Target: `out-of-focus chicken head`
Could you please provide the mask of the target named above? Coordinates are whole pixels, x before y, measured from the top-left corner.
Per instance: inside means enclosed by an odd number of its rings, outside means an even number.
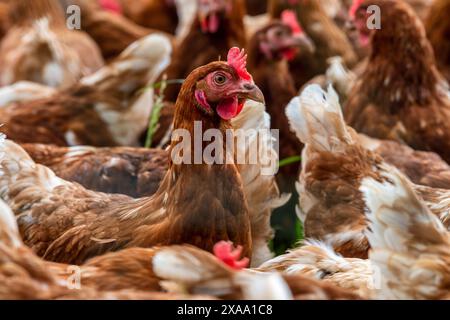
[[[279,60],[283,59],[292,60],[297,55],[299,51],[305,51],[310,52],[314,51],[314,46],[312,42],[303,31],[293,11],[285,10],[282,15],[282,21],[276,21],[267,26],[263,29],[259,31],[257,35],[259,43],[259,48],[268,60]]]
[[[369,5],[363,0],[353,0],[352,6],[350,8],[349,12],[349,16],[352,21],[354,26],[359,34],[359,41],[362,47],[367,47],[370,43],[371,37],[375,30],[368,28],[368,22],[369,14],[367,10]]]
[[[198,72],[203,72],[206,74],[196,83],[195,96],[197,107],[207,114],[213,116],[216,114],[224,120],[230,120],[238,115],[241,111],[247,99],[259,102],[264,103],[264,97],[262,92],[254,83],[253,79],[246,69],[246,53],[235,47],[229,50],[227,62],[215,62],[198,69]],[[198,73],[194,72],[194,76]]]
[[[225,15],[230,13],[232,9],[232,0],[198,0],[198,16],[203,33],[216,33],[220,26],[221,20]]]

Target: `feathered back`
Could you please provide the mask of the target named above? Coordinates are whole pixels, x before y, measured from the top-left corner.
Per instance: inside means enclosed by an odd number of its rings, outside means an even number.
[[[110,64],[102,68],[95,73],[82,79],[77,90],[82,94],[87,92],[90,96],[91,100],[98,101],[95,106],[97,111],[108,127],[116,142],[125,146],[134,146],[138,144],[138,140],[143,131],[148,125],[148,119],[151,113],[153,104],[153,90],[150,86],[154,83],[161,73],[169,64],[172,51],[172,46],[169,38],[161,34],[151,34],[131,44]]]
[[[328,83],[334,86],[337,90],[340,96],[341,101],[347,97],[354,83],[356,77],[354,73],[346,68],[343,63],[342,57],[337,56],[328,59],[329,66],[326,72],[326,78]]]
[[[235,271],[224,264],[211,254],[194,247],[186,246],[172,246],[163,248],[156,253],[153,259],[153,269],[156,275],[167,281],[162,283],[167,289],[175,291],[186,291],[197,294],[205,294],[220,297],[225,297],[233,299],[247,299],[254,300],[279,299],[281,300],[292,299],[292,295],[289,288],[283,279],[280,274],[269,274],[255,273],[246,270],[240,271]]]
[[[364,179],[360,188],[365,198],[368,209],[367,216],[370,222],[370,230],[367,235],[371,247],[370,258],[375,268],[379,268],[381,289],[378,294],[380,298],[397,299],[435,299],[449,297],[448,293],[450,288],[450,239],[449,234],[438,218],[431,213],[414,192],[409,181],[396,168],[388,167],[386,171],[385,177],[390,180],[383,183],[378,182],[371,178]]]
[[[167,66],[170,62],[170,56],[172,51],[172,47],[169,38],[161,34],[151,34],[131,44],[110,64],[102,68],[95,73],[80,80],[81,84],[87,86],[94,86],[99,88],[106,92],[112,86],[116,87],[118,81],[124,81],[124,77],[129,80],[134,80],[131,85],[123,86],[122,90],[129,92],[136,90],[137,86],[139,88],[154,81]],[[142,77],[142,73],[147,76]]]
[[[337,94],[330,85],[327,92],[323,91],[319,85],[313,84],[305,88],[299,97],[293,98],[286,108],[286,114],[289,120],[291,128],[302,142],[319,151],[339,152],[347,145],[353,143],[352,139],[344,121]]]
[[[369,298],[373,287],[373,272],[369,261],[364,259],[350,258],[345,258],[335,252],[331,246],[323,242],[312,240],[304,241],[301,247],[294,249],[267,262],[260,266],[258,270],[266,272],[271,271],[278,271],[290,275],[300,275],[332,283],[342,288],[350,289],[362,297]]]
[[[51,97],[53,95],[58,91],[51,87],[33,82],[27,81],[20,81],[11,85],[2,87],[0,89],[0,108],[4,107],[12,103],[18,103]]]
[[[22,245],[22,241],[19,232],[15,217],[11,209],[4,201],[0,199],[0,242],[5,244],[11,247],[19,247]]]
[[[43,191],[50,191],[57,186],[67,183],[55,175],[53,171],[46,167],[35,163],[21,146],[12,141],[7,139],[2,133],[0,136],[0,198],[8,202],[12,209],[21,208],[32,205],[34,200],[43,196]],[[26,196],[18,196],[21,192],[25,192]]]
[[[55,26],[64,27],[65,23],[64,11],[58,0],[17,0],[13,1],[10,1],[9,19],[12,24],[16,25],[20,25],[29,24],[36,20],[46,17],[50,19],[50,23]]]

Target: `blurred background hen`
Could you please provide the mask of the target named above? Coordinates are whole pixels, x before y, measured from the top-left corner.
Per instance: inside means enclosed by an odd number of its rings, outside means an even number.
[[[0,9],[0,298],[19,299],[334,299],[401,298],[436,299],[449,298],[450,162],[450,0],[1,0]],[[277,129],[278,134],[259,141],[253,136],[249,144],[264,145],[279,164],[276,175],[262,175],[262,164],[196,166],[173,164],[173,129],[193,130],[193,121],[201,121],[204,129]],[[83,273],[83,290],[75,293],[61,285],[70,263],[78,265]],[[373,267],[382,268],[384,282],[377,289],[367,284],[374,280]],[[368,28],[372,5],[378,6],[380,28]],[[424,270],[418,265],[423,253],[432,257]],[[81,15],[75,28],[68,21],[79,11]],[[253,151],[247,145],[241,147],[247,156]],[[179,276],[182,268],[190,271],[189,276]],[[440,281],[427,282],[431,273]]]

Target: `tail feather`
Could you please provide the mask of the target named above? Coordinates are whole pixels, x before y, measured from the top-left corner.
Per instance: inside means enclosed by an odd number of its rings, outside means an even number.
[[[99,102],[95,104],[96,110],[108,126],[116,142],[121,145],[133,146],[138,144],[139,137],[148,125],[148,120],[151,113],[154,101],[152,85],[169,63],[172,49],[171,43],[167,37],[161,34],[152,34],[135,42],[125,49],[119,57],[111,63],[90,76],[80,79],[80,92],[95,93],[93,100]],[[85,86],[94,88],[91,90],[85,90]]]
[[[4,201],[0,199],[0,243],[4,243],[10,247],[18,247],[22,246],[22,241],[19,232],[16,220],[13,213],[11,209]]]
[[[47,196],[47,193],[51,192],[55,187],[69,183],[57,177],[52,170],[44,166],[36,164],[25,151],[22,147],[10,140],[5,139],[3,134],[0,143],[0,198],[4,200],[13,210],[17,214],[25,208],[29,208],[35,201],[39,201]]]
[[[299,97],[294,98],[288,105],[286,109],[286,114],[290,122],[291,127],[301,141],[320,151],[339,151],[346,145],[353,143],[351,136],[347,129],[339,103],[339,99],[336,93],[330,85],[327,92],[323,91],[319,85],[314,84],[305,88]]]
[[[151,34],[133,43],[124,50],[116,59],[93,74],[85,77],[80,80],[81,85],[94,87],[105,92],[111,92],[108,90],[118,90],[125,93],[130,93],[154,82],[170,62],[170,58],[172,47],[169,39],[165,36],[161,34]],[[123,85],[126,78],[127,85]]]
[[[290,275],[300,275],[330,282],[340,287],[355,290],[361,297],[369,297],[374,286],[372,269],[369,261],[367,260],[345,258],[336,253],[333,248],[322,242],[312,240],[308,240],[300,247],[264,263],[258,270],[265,271],[274,271],[278,270]]]
[[[289,288],[280,274],[265,274],[247,270],[239,271],[231,269],[224,264],[211,254],[194,247],[186,246],[172,246],[160,249],[155,255],[153,259],[153,269],[156,275],[164,280],[163,285],[168,289],[180,291],[184,293],[203,294],[221,297],[225,296],[229,297],[254,300],[258,299],[292,299],[292,295]]]
[[[11,85],[0,88],[0,108],[4,107],[12,103],[20,103],[26,101],[36,100],[38,99],[47,98],[53,95],[57,92],[54,88],[43,85],[37,83],[26,81],[20,81]]]
[[[328,83],[332,84],[336,88],[340,95],[341,99],[347,97],[350,91],[353,86],[355,79],[355,74],[346,68],[345,68],[343,64],[342,57],[333,57],[328,59],[329,67],[326,72],[326,76]]]
[[[388,248],[399,252],[416,253],[423,251],[423,243],[436,244],[442,243],[448,236],[447,230],[436,216],[432,214],[415,193],[410,182],[398,171],[392,167],[389,167],[384,174],[388,181],[381,183],[371,178],[365,178],[362,182],[360,190],[363,192],[368,208],[368,217],[371,223],[371,228],[372,232],[368,233],[369,240],[372,248]]]
[[[379,294],[380,298],[399,299],[436,299],[445,297],[448,293],[448,285],[450,277],[450,237],[446,229],[435,215],[431,213],[414,192],[410,183],[404,176],[395,169],[390,168],[385,175],[389,181],[381,183],[369,178],[364,179],[360,189],[365,198],[368,209],[367,215],[370,222],[370,232],[366,233],[372,249],[370,253],[370,259],[379,270],[382,276]]]
[[[172,246],[161,249],[157,252],[153,259],[153,268],[155,273],[161,278],[181,282],[185,284],[194,284],[214,279],[230,277],[233,273],[233,271],[223,264],[215,257],[205,251],[189,246]]]
[[[242,272],[237,274],[235,281],[243,291],[243,297],[248,300],[292,300],[294,297],[288,285],[280,273],[260,273]]]
[[[228,268],[212,255],[199,249],[188,246],[172,246],[163,248],[156,253],[153,259],[153,270],[156,275],[164,280],[162,284],[167,290],[179,293],[187,293],[206,294],[216,296],[229,295],[233,292],[232,278],[234,271]]]

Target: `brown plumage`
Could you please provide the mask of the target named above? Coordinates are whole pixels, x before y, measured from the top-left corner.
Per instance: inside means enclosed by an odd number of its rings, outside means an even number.
[[[22,80],[27,80],[44,84],[55,87],[67,87],[77,82],[81,77],[91,74],[103,66],[103,60],[96,44],[88,35],[81,31],[75,30],[69,30],[66,26],[64,12],[57,1],[45,0],[20,0],[12,2],[9,6],[11,27],[2,41],[0,48],[1,84],[6,85]]]
[[[57,176],[65,180],[77,182],[89,189],[102,192],[124,194],[135,198],[154,195],[168,168],[168,152],[160,149],[133,148],[127,147],[105,148],[98,148],[83,146],[69,148],[38,144],[26,144],[21,145],[35,162],[46,166],[53,170]]]
[[[77,184],[67,182],[55,176],[48,168],[35,164],[19,146],[8,140],[4,145],[7,150],[3,161],[2,198],[7,199],[18,217],[19,226],[25,242],[39,255],[56,262],[80,263],[91,257],[123,248],[188,243],[209,250],[220,240],[230,240],[243,246],[245,256],[251,256],[252,248],[249,214],[240,174],[235,164],[194,165],[170,163],[169,170],[154,197],[135,199],[120,195],[108,195],[87,190]],[[251,98],[262,101],[262,94],[252,81],[240,79],[235,68],[225,62],[215,62],[194,70],[185,82],[176,104],[174,128],[187,130],[193,134],[194,121],[201,121],[204,129],[216,128],[223,132],[230,127],[229,121],[221,120],[217,114],[206,113],[198,105],[194,93],[199,86],[212,91],[209,103],[218,103],[227,92],[207,86],[211,75],[226,73],[230,80],[229,84],[232,95],[239,95],[240,99]],[[20,172],[22,178],[14,181],[16,175]],[[173,140],[171,148],[175,147],[179,141]],[[24,203],[33,205],[23,207]],[[40,192],[34,193],[36,187]]]
[[[266,0],[246,0],[246,5],[247,13],[252,16],[259,15],[263,14],[267,12],[268,1]]]
[[[337,96],[334,91],[323,92],[318,85],[311,85],[304,90],[299,98],[295,98],[287,107],[286,112],[292,126],[300,140],[306,144],[302,154],[302,169],[297,187],[300,196],[298,214],[304,223],[305,237],[326,241],[339,253],[346,257],[367,258],[368,243],[364,235],[366,224],[364,213],[364,202],[358,189],[362,178],[368,176],[382,180],[379,167],[383,158],[355,143],[343,120]]]
[[[434,0],[403,0],[406,2],[411,6],[422,21],[424,21],[427,19],[429,12]]]
[[[450,0],[435,0],[430,10],[425,23],[427,35],[434,50],[438,67],[449,83],[450,81],[450,22],[447,16],[450,11]]]
[[[61,284],[65,284],[68,287],[90,288],[99,291],[113,291],[126,290],[148,292],[158,292],[162,289],[159,283],[160,279],[153,273],[152,259],[158,248],[131,248],[105,254],[91,259],[79,266],[62,264],[50,262],[46,262],[49,271],[56,276]]]
[[[134,22],[144,27],[163,31],[174,35],[178,24],[178,17],[176,5],[173,0],[136,0],[132,1],[121,0],[117,1],[121,4],[122,14]]]
[[[174,53],[171,65],[168,67],[167,72],[168,79],[184,79],[191,71],[200,66],[216,60],[220,58],[225,59],[229,48],[236,46],[245,48],[246,42],[243,18],[245,14],[245,7],[244,0],[219,0],[221,7],[220,12],[213,12],[214,15],[218,15],[219,22],[218,29],[214,32],[206,31],[202,31],[201,20],[207,22],[209,11],[201,12],[197,12],[198,17],[195,18],[188,33],[177,47]],[[176,101],[177,96],[180,89],[180,85],[170,85],[166,91],[166,98],[170,101]],[[206,6],[207,10],[215,4],[211,2]]]
[[[0,109],[0,121],[5,124],[4,132],[10,138],[22,143],[43,143],[63,146],[72,145],[112,146],[117,145],[138,145],[140,136],[148,125],[148,118],[151,111],[153,90],[150,88],[145,91],[140,90],[145,86],[153,83],[170,60],[171,48],[169,40],[162,35],[154,34],[143,38],[134,43],[108,65],[104,67],[92,75],[82,78],[79,82],[68,89],[59,91],[47,98],[12,104]]]
[[[323,300],[356,299],[360,297],[352,292],[327,283],[301,276],[282,275],[278,273],[264,273],[251,270],[236,270],[227,266],[211,254],[189,246],[172,246],[159,250],[155,255],[153,261],[154,272],[160,277],[165,280],[164,285],[168,291],[194,294],[199,293],[208,294],[219,298],[230,299],[271,300],[289,300],[293,299],[304,300]]]
[[[248,68],[253,75],[255,82],[264,93],[267,110],[271,117],[271,128],[279,130],[279,151],[280,159],[298,155],[303,146],[290,130],[288,120],[284,112],[284,108],[297,93],[294,80],[289,69],[288,61],[285,55],[289,51],[291,54],[310,50],[307,46],[308,40],[304,34],[300,35],[294,35],[290,27],[277,19],[255,33],[249,41],[248,48],[249,59]],[[297,174],[297,168],[289,167],[282,169],[284,173]],[[269,48],[263,52],[262,47]]]
[[[306,237],[326,241],[339,253],[346,257],[367,258],[367,253],[369,246],[365,233],[367,222],[364,215],[366,204],[359,189],[364,178],[371,178],[380,182],[386,181],[385,175],[392,167],[386,164],[378,154],[366,148],[360,143],[359,138],[352,130],[345,125],[340,109],[337,97],[334,91],[323,92],[317,84],[306,88],[300,97],[293,100],[286,110],[292,126],[301,140],[306,146],[302,155],[302,170],[297,188],[300,195],[298,216],[304,221]],[[448,226],[448,206],[442,198],[432,201],[432,195],[436,196],[439,190],[417,186],[417,191],[425,198],[431,210]]]
[[[6,2],[0,2],[0,39],[2,39],[7,32],[9,27],[9,4]]]
[[[126,148],[98,148],[81,146],[68,148],[45,145],[25,144],[24,148],[37,163],[45,165],[52,169],[58,176],[66,180],[78,182],[88,189],[111,193],[110,192],[126,194],[135,197],[150,196],[156,192],[168,168],[168,152],[156,149]],[[272,145],[271,136],[267,136],[264,141],[256,138],[248,145],[242,147],[243,153],[250,155],[256,145],[268,145],[268,158],[260,159],[257,164],[240,165],[239,169],[243,182],[245,196],[249,205],[253,248],[252,265],[257,266],[273,256],[267,245],[274,235],[270,225],[271,211],[287,202],[288,195],[281,196],[274,176],[263,172],[269,160],[276,166],[278,155]],[[264,111],[264,105],[248,102],[242,112],[230,122],[236,130],[270,130],[270,122],[267,115]]]
[[[123,16],[109,12],[100,8],[96,1],[84,0],[65,0],[66,6],[73,4],[79,5],[83,16],[81,20],[81,28],[87,33],[96,41],[102,53],[103,57],[107,60],[114,58],[122,52],[127,47],[132,43],[145,36],[158,31],[140,26]]]
[[[381,21],[383,27],[379,30],[372,30],[372,38],[371,43],[372,51],[365,69],[362,75],[355,84],[350,94],[345,109],[346,122],[357,131],[376,138],[396,140],[405,143],[418,150],[437,152],[446,162],[450,161],[449,145],[450,141],[450,99],[448,93],[448,89],[436,67],[431,46],[426,37],[423,25],[410,7],[402,1],[380,0],[363,2],[360,11],[362,15],[369,4],[376,4],[380,6],[382,14]]]
[[[364,179],[360,189],[363,193],[368,207],[367,214],[371,231],[367,235],[371,246],[370,259],[373,266],[379,273],[376,279],[379,283],[377,297],[383,299],[434,299],[442,299],[446,300],[450,298],[450,234],[447,229],[431,212],[416,194],[409,181],[394,169],[385,173],[386,181],[382,183],[369,178]]]
[[[315,49],[314,53],[302,55],[295,59],[290,64],[290,68],[295,80],[296,88],[299,88],[312,78],[325,72],[328,66],[327,60],[332,57],[337,56],[341,56],[345,65],[351,68],[356,64],[357,60],[356,55],[348,39],[344,32],[340,30],[331,17],[329,17],[319,1],[299,0],[297,4],[291,5],[285,0],[271,0],[269,7],[269,12],[272,18],[279,18],[283,10],[287,9],[291,9],[296,11],[301,26],[314,43]]]
[[[212,298],[205,296],[192,296],[161,292],[160,280],[153,272],[152,259],[158,248],[149,249],[133,248],[95,258],[81,266],[58,264],[45,261],[36,256],[33,252],[22,243],[14,216],[11,210],[4,202],[0,200],[0,299],[143,299],[196,299],[200,298],[207,299]]]
[[[374,151],[382,157],[384,161],[396,167],[412,181],[416,184],[437,188],[450,189],[450,166],[438,155],[432,152],[417,151],[405,145],[395,141],[385,140],[379,140],[367,137],[361,133],[358,137],[359,142],[367,149]]]
[[[373,275],[373,271],[369,260],[365,259],[349,258],[344,258],[333,251],[333,249],[322,243],[315,241],[306,241],[303,245],[266,262],[256,270],[266,272],[271,272],[276,271],[281,272],[285,275],[299,275],[319,280],[326,283],[330,283],[338,287],[350,290],[365,299],[371,298],[374,287]]]

